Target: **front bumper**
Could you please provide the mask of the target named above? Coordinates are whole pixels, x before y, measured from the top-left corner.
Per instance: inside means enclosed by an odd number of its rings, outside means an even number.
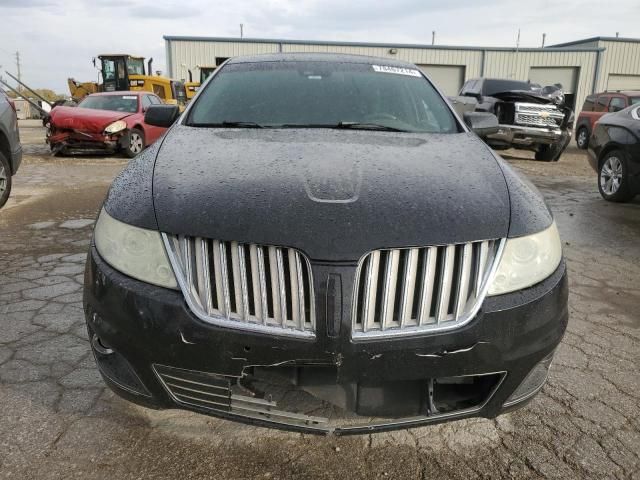
[[[109,135],[101,133],[77,131],[63,131],[54,133],[47,135],[47,141],[53,151],[58,151],[64,149],[74,150],[97,151],[107,153],[114,153],[120,149],[125,132],[119,132],[115,134]]]
[[[534,287],[517,293],[488,298],[474,320],[460,329],[445,333],[353,343],[351,339],[349,315],[343,315],[339,334],[328,335],[326,312],[319,306],[315,339],[287,338],[223,328],[202,322],[189,311],[181,292],[155,287],[124,276],[107,265],[92,246],[88,259],[85,280],[84,305],[97,363],[106,382],[116,393],[132,401],[153,408],[183,408],[234,420],[293,430],[320,433],[351,434],[421,425],[474,416],[491,418],[526,403],[540,387],[505,407],[506,402],[536,365],[553,353],[566,328],[568,287],[564,262],[552,276]],[[415,395],[431,398],[434,385],[453,379],[472,378],[485,393],[475,404],[447,411],[434,409],[431,401],[413,403],[419,411],[407,413],[405,397]],[[340,302],[349,313],[355,266],[312,264],[317,306],[328,305],[326,282],[329,272],[344,279]],[[344,403],[365,414],[339,413],[327,423],[298,403],[306,401],[310,391],[319,398],[335,385],[343,385]],[[264,378],[256,374],[267,370],[282,377],[294,372],[298,386],[274,401],[269,393],[261,398],[246,395],[247,386],[236,380],[250,377],[259,384]],[[222,391],[225,402],[190,402],[189,387],[198,392],[205,383],[209,392]],[[315,385],[305,386],[303,376],[314,375]],[[177,395],[171,384],[177,381],[184,395]],[[402,407],[396,412],[390,402],[398,402]]]
[[[563,137],[563,131],[560,129],[554,129],[535,127],[530,127],[515,125],[500,124],[498,132],[487,137],[487,140],[490,145],[524,147],[531,147],[535,145],[542,144],[550,145],[559,142]]]

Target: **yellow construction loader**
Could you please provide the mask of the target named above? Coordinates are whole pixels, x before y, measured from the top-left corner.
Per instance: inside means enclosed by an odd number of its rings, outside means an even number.
[[[209,77],[214,72],[217,67],[215,66],[196,66],[199,70],[200,74],[199,82],[193,82],[193,76],[191,70],[188,71],[189,75],[189,81],[184,84],[185,86],[187,99],[190,100],[194,97],[199,88]]]
[[[184,83],[159,75],[153,75],[151,58],[148,63],[145,71],[145,58],[124,54],[103,54],[98,57],[100,64],[99,69],[101,73],[102,83],[92,82],[78,82],[72,78],[68,79],[68,83],[71,95],[77,101],[92,93],[106,91],[146,91],[153,92],[166,103],[183,106],[188,102]],[[93,63],[97,67],[96,58]]]

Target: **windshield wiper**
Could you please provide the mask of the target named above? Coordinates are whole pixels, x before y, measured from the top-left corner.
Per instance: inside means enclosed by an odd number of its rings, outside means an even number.
[[[379,124],[372,123],[350,122],[339,122],[335,128],[342,129],[350,129],[373,130],[383,131],[404,132],[408,132],[408,130]]]
[[[409,132],[409,130],[373,123],[349,122],[342,121],[336,124],[290,124],[274,125],[273,128],[317,128],[340,129],[369,130],[403,132]]]
[[[217,123],[192,123],[188,125],[193,127],[212,128],[267,128],[260,124],[255,122],[243,121],[224,121]]]
[[[245,121],[224,121],[220,124],[222,127],[233,128],[266,128],[260,124],[255,122]]]

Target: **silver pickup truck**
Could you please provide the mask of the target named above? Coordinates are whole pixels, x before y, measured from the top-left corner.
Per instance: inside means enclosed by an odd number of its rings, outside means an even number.
[[[5,204],[9,197],[12,184],[12,177],[17,171],[22,159],[22,149],[20,140],[16,112],[14,103],[0,90],[0,208]]]
[[[534,150],[536,160],[549,161],[557,161],[570,141],[573,127],[573,111],[564,103],[564,96],[559,86],[547,87],[543,88],[523,81],[482,78],[466,81],[457,97],[452,97],[450,101],[459,113],[463,111],[483,111],[495,114],[499,122],[499,131],[484,138],[493,149],[515,148],[519,149]]]

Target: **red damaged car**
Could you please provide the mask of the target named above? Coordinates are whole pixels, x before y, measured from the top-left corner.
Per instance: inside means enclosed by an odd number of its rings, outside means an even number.
[[[129,157],[133,157],[150,145],[165,132],[166,128],[148,125],[144,121],[144,113],[149,106],[163,103],[159,97],[149,92],[142,91],[107,92],[88,95],[77,107],[58,106],[54,108],[46,122],[48,128],[47,139],[53,154],[66,153],[74,150],[99,151],[106,153],[122,152]]]

